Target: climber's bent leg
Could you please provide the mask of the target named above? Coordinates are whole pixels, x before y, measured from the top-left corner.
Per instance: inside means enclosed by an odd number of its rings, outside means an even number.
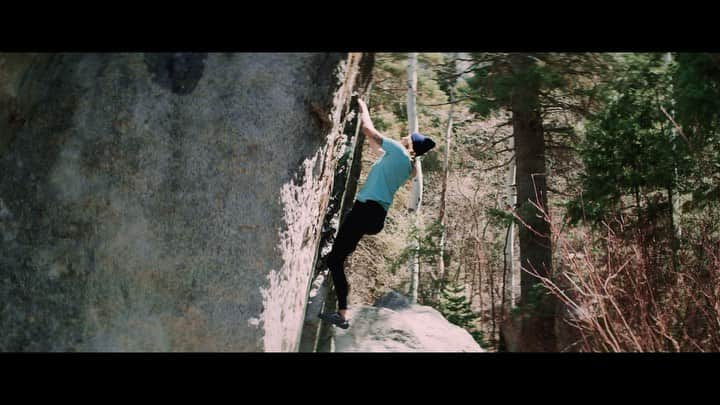
[[[338,301],[338,309],[342,311],[347,310],[347,298],[349,291],[349,286],[344,271],[344,263],[347,257],[354,251],[363,235],[367,232],[368,217],[367,219],[367,204],[356,201],[353,207],[345,220],[341,226],[333,246],[332,250],[327,257],[327,264],[333,277],[333,281]]]

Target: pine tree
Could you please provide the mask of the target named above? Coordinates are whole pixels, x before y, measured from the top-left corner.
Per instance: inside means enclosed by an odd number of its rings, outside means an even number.
[[[663,111],[672,111],[670,72],[660,53],[622,56],[617,66],[613,81],[607,87],[600,98],[605,106],[587,122],[586,140],[580,148],[586,172],[581,176],[583,191],[582,198],[570,203],[570,216],[576,220],[583,217],[592,221],[599,221],[619,211],[626,196],[633,201],[638,218],[647,218],[659,211],[658,207],[668,205],[664,200],[659,204],[643,197],[652,193],[667,191],[669,196],[682,186],[676,180],[690,177],[690,157],[686,142],[674,133],[674,129]]]
[[[517,203],[516,212],[527,226],[519,226],[518,233],[521,267],[535,271],[541,276],[548,277],[552,275],[552,250],[548,224],[536,205],[548,211],[547,180],[549,169],[546,164],[547,152],[546,138],[554,134],[568,142],[573,133],[571,128],[558,128],[549,124],[549,119],[560,111],[581,114],[592,104],[595,73],[604,65],[603,57],[597,54],[537,53],[473,53],[473,75],[468,81],[469,87],[465,96],[473,101],[472,111],[482,117],[498,111],[508,111],[513,130],[516,171]],[[521,346],[524,351],[556,351],[555,320],[555,300],[551,297],[533,294],[540,282],[528,272],[520,272],[521,291],[520,306],[525,310],[521,330]]]
[[[472,311],[470,303],[467,298],[464,291],[466,287],[453,284],[448,284],[443,288],[439,304],[438,309],[448,321],[467,330],[479,344],[484,345],[482,331],[477,330],[475,324],[479,317]]]
[[[720,125],[720,53],[680,53],[676,55],[677,65],[673,73],[673,98],[675,102],[676,123],[679,127],[680,134],[689,146],[693,173],[684,179],[687,184],[687,191],[692,194],[692,200],[682,208],[693,210],[701,209],[709,203],[720,201]]]

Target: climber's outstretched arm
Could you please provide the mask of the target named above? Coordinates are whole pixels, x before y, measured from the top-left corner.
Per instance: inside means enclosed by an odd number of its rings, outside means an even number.
[[[380,154],[382,150],[381,146],[384,136],[380,132],[376,130],[371,120],[367,107],[365,103],[362,99],[358,99],[358,103],[360,108],[360,112],[361,128],[364,134],[368,139],[372,150],[377,154]]]

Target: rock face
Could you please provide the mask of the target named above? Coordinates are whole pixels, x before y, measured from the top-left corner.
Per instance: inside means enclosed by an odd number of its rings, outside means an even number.
[[[346,330],[335,328],[335,352],[485,352],[466,330],[450,323],[436,310],[428,306],[410,305],[397,310],[373,306],[360,306],[356,308],[350,308],[351,326]]]
[[[356,82],[361,54],[122,54],[16,55],[0,54],[0,329],[0,351],[296,351],[298,344],[318,237],[332,181],[349,99]]]

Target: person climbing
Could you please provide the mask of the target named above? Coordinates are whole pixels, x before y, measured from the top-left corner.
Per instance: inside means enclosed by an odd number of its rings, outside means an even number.
[[[399,142],[384,136],[376,130],[372,122],[366,105],[363,100],[358,99],[360,110],[361,129],[369,141],[371,150],[380,156],[370,169],[364,185],[358,194],[351,210],[341,225],[331,252],[327,255],[327,264],[332,276],[338,302],[338,311],[320,314],[320,319],[344,329],[349,327],[347,316],[347,301],[349,287],[343,268],[345,259],[354,251],[362,236],[378,234],[383,228],[388,209],[392,202],[395,192],[409,179],[416,176],[415,158],[426,153],[435,146],[435,142],[429,137],[416,133],[401,138]]]

